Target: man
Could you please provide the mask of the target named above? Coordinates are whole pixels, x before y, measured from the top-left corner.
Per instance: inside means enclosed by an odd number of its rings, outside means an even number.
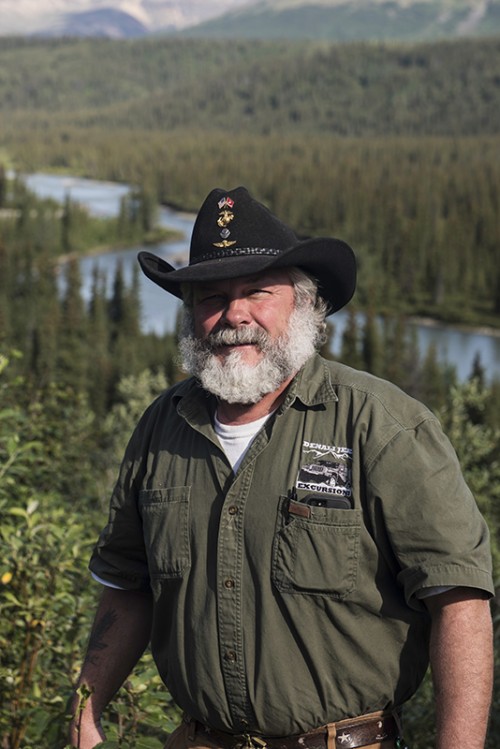
[[[184,300],[185,313],[180,350],[190,378],[167,391],[145,412],[128,446],[112,501],[109,520],[91,559],[91,572],[105,585],[80,680],[92,693],[71,729],[73,744],[88,749],[104,739],[99,716],[149,643],[162,678],[186,717],[169,739],[167,749],[266,747],[275,749],[403,747],[400,710],[421,683],[430,655],[437,705],[437,749],[479,749],[484,746],[492,679],[492,638],[488,599],[493,593],[487,529],[464,482],[454,452],[432,413],[391,384],[324,359],[314,352],[324,342],[325,316],[348,303],[356,285],[353,251],[340,240],[319,238],[302,241],[243,188],[212,191],[202,206],[193,230],[189,266],[177,270],[151,253],[140,253],[141,268],[152,281]]]

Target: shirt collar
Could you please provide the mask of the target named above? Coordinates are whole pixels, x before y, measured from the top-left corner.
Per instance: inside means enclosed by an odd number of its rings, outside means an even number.
[[[318,354],[314,354],[304,365],[292,381],[284,401],[278,410],[278,414],[283,412],[298,400],[308,407],[312,407],[338,400],[331,378],[330,371],[326,361]],[[194,378],[189,378],[178,385],[174,398],[177,402],[178,412],[192,424],[201,427],[211,425],[214,405],[213,397],[201,388]]]
[[[331,380],[331,374],[326,361],[319,354],[315,354],[308,360],[297,374],[291,384],[288,393],[282,406],[283,411],[297,400],[301,401],[305,406],[312,407],[334,401],[339,401]]]

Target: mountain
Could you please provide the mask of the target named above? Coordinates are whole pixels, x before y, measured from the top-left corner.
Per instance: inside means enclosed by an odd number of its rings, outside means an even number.
[[[334,41],[365,40],[429,40],[467,36],[493,36],[500,33],[500,0],[0,0],[0,35],[87,36],[119,38],[137,37],[147,34],[164,34],[227,39],[324,39]]]
[[[146,36],[149,32],[145,25],[129,14],[112,8],[101,9],[65,14],[59,23],[39,34],[43,36],[58,37],[64,36],[79,37],[102,37],[115,39],[134,38]]]
[[[126,19],[111,18],[110,13],[114,11],[126,14],[143,26],[150,34],[162,31],[175,31],[190,25],[194,25],[238,7],[249,0],[0,0],[0,36],[40,34],[46,36],[56,36],[75,31],[80,36],[81,21],[87,22],[89,31],[96,36],[116,36],[118,30],[123,34],[137,35],[139,28]],[[81,14],[98,13],[102,14],[94,17],[81,18]]]
[[[185,29],[181,32],[183,36],[211,38],[306,39],[321,39],[341,41],[366,40],[427,40],[465,36],[492,36],[500,33],[500,0],[261,0],[257,2],[235,9],[222,16]]]

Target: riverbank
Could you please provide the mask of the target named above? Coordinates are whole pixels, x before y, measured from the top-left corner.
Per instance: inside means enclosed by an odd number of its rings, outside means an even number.
[[[423,316],[415,316],[411,315],[405,318],[408,324],[431,329],[442,330],[452,330],[465,333],[472,333],[479,336],[484,336],[500,338],[500,327],[497,328],[485,325],[478,325],[462,323],[448,323],[442,320]]]
[[[183,238],[183,233],[173,229],[159,229],[154,235],[150,232],[129,242],[118,244],[109,243],[95,246],[82,251],[76,251],[59,255],[55,258],[57,265],[62,265],[73,260],[82,260],[86,258],[98,257],[103,255],[130,250],[136,247],[148,246],[153,247],[161,243],[167,244],[177,242]]]

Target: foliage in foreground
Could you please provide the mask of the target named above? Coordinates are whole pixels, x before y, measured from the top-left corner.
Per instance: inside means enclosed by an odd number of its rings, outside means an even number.
[[[129,434],[123,429],[125,421],[136,418],[146,405],[167,384],[163,379],[144,373],[133,381],[133,397],[129,397],[131,383],[125,381],[120,388],[130,407],[124,417],[124,403],[117,403],[115,415],[109,414],[99,449],[95,442],[94,419],[86,398],[66,389],[50,388],[50,392],[27,393],[26,381],[12,375],[6,356],[1,356],[0,361],[0,541],[1,552],[0,573],[0,650],[2,654],[0,669],[0,746],[4,749],[53,749],[64,746],[67,721],[67,701],[78,672],[96,604],[97,586],[90,582],[87,567],[89,555],[104,516],[99,500],[103,488],[100,472],[109,464],[114,465],[117,453]],[[169,696],[155,672],[150,656],[146,655],[121,691],[105,721],[115,742],[126,734],[128,743],[120,746],[159,747],[177,714]],[[122,444],[117,446],[117,435],[122,435]]]

